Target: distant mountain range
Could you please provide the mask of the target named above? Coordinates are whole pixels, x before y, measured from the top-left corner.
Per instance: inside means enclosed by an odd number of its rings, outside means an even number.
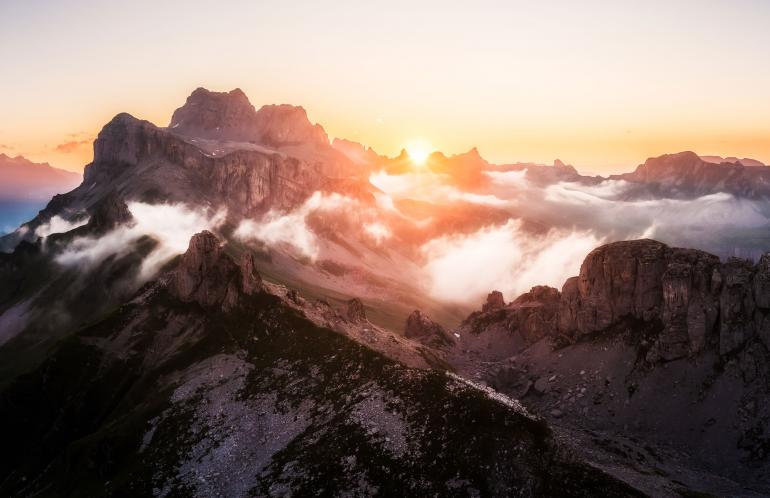
[[[0,153],[0,200],[4,201],[21,200],[48,200],[55,194],[67,192],[79,184],[82,180],[82,175],[76,173],[55,168],[46,163],[35,163],[21,156],[11,157]]]
[[[52,196],[69,191],[82,181],[82,175],[52,167],[46,163],[34,163],[21,156],[11,157],[0,153],[0,235],[12,231],[22,223],[31,219],[42,209]]]

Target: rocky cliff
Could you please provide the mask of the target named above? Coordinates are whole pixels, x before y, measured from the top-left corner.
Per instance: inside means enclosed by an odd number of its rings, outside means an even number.
[[[741,349],[751,338],[758,338],[770,349],[768,317],[770,310],[770,255],[764,255],[756,266],[744,260],[732,259],[722,264],[717,257],[698,250],[672,248],[651,239],[612,243],[595,249],[584,259],[579,276],[568,279],[560,292],[550,288],[537,287],[505,306],[501,306],[498,295],[492,294],[482,310],[469,316],[461,327],[462,331],[479,334],[494,324],[521,336],[525,344],[531,344],[546,336],[560,337],[573,341],[600,334],[625,320],[630,319],[655,325],[657,331],[648,354],[649,361],[670,360],[696,354],[711,346],[724,356]]]

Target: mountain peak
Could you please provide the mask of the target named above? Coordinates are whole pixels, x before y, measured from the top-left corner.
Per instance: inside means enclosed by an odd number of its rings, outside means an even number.
[[[311,124],[304,107],[287,104],[270,104],[262,106],[257,112],[256,116],[261,143],[278,146],[305,143],[311,143],[328,146],[330,143],[327,135],[321,124]]]
[[[253,142],[275,147],[305,143],[329,145],[329,139],[322,127],[309,121],[306,110],[302,107],[286,104],[271,104],[263,106],[257,111],[246,95],[239,87],[227,92],[214,92],[199,86],[187,99],[184,105],[175,111],[168,128],[176,134],[190,137]]]
[[[243,91],[237,88],[229,92],[214,92],[199,86],[188,98],[184,105],[175,111],[168,127],[176,133],[184,135],[209,138],[224,138],[236,140],[248,140],[253,138],[257,131],[256,112],[254,106],[250,102]]]

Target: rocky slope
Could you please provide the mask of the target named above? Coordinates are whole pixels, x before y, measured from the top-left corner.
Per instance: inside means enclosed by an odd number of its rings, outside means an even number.
[[[689,463],[768,492],[770,484],[765,477],[770,464],[765,433],[770,421],[770,406],[767,401],[770,372],[770,343],[766,329],[770,293],[768,273],[770,257],[764,256],[757,264],[735,259],[723,263],[715,256],[696,250],[672,248],[650,239],[608,244],[593,251],[584,259],[579,276],[568,279],[561,290],[539,287],[506,305],[493,293],[482,311],[471,314],[458,330],[462,339],[448,361],[466,374],[479,377],[512,395],[519,396],[527,405],[566,426],[611,434],[632,434],[649,444],[671,447],[688,455]],[[647,456],[646,465],[655,466],[653,457]],[[656,465],[665,467],[665,458]]]
[[[211,233],[196,234],[178,265],[105,318],[84,328],[58,345],[45,362],[0,393],[0,429],[5,448],[0,457],[0,488],[6,496],[39,496],[279,496],[312,494],[486,496],[640,496],[633,488],[578,460],[560,443],[544,421],[527,413],[517,402],[440,371],[412,370],[357,344],[344,336],[313,324],[278,297],[266,292],[248,257],[237,264]]]

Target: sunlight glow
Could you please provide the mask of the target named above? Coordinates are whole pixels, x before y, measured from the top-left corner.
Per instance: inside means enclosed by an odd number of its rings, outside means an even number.
[[[434,149],[427,142],[419,140],[420,141],[412,141],[406,145],[406,150],[412,162],[418,165],[423,165]]]

